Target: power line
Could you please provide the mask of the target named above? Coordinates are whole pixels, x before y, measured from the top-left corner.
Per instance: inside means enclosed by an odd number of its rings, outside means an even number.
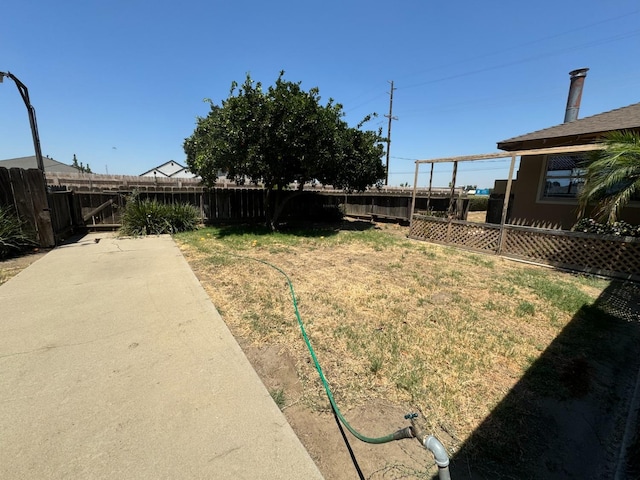
[[[543,37],[527,42],[522,43],[518,45],[477,56],[454,62],[437,67],[437,69],[442,69],[461,64],[465,64],[469,62],[516,50],[516,51],[524,47],[563,36],[570,35],[581,30],[591,29],[596,26],[631,16],[640,13],[640,9],[639,9],[602,20],[589,24],[574,28],[569,30],[565,30],[560,33]],[[432,69],[427,70],[422,70],[405,76],[405,78],[422,73],[433,71]]]
[[[402,116],[411,117],[422,115],[426,111],[432,114],[437,113],[444,113],[460,111],[469,111],[469,106],[484,105],[488,107],[495,108],[505,105],[528,105],[545,99],[556,98],[561,94],[567,91],[563,88],[549,89],[535,95],[527,95],[525,99],[521,93],[514,95],[500,95],[488,97],[468,99],[463,102],[440,104],[433,104],[425,106],[421,108],[414,108],[407,110],[402,110],[398,113]],[[615,75],[615,82],[607,82],[608,87],[613,89],[632,88],[638,85],[639,80],[637,75],[629,74],[625,75]]]
[[[526,58],[479,69],[439,78],[428,80],[399,88],[402,89],[408,89],[459,78],[463,77],[500,69],[549,57],[560,55],[560,54],[591,47],[622,40],[640,34],[640,29],[627,32],[550,52],[539,54]],[[449,66],[463,63],[500,54],[510,51],[518,50],[524,47],[544,41],[568,35],[577,31],[589,29],[607,23],[638,14],[640,10],[633,10],[633,11],[598,21],[556,34],[543,37],[508,48],[496,51],[438,67],[434,70],[441,70]],[[347,113],[357,109],[385,95],[384,93],[379,93],[365,101],[344,111]],[[432,71],[435,69],[421,71],[406,75],[402,78],[406,78],[421,73]],[[483,101],[491,102],[493,98],[488,98]],[[362,94],[355,98],[362,98]]]
[[[380,93],[366,101],[348,109],[349,110],[345,110],[345,113],[348,113],[365,105],[372,102],[372,101],[377,99],[382,96],[386,94],[384,93]]]
[[[401,89],[408,89],[459,78],[463,77],[500,69],[549,57],[572,51],[590,47],[623,39],[639,34],[640,30],[636,30],[604,39],[576,46],[563,49],[550,53],[541,54],[526,58],[479,69],[430,80],[403,87]]]

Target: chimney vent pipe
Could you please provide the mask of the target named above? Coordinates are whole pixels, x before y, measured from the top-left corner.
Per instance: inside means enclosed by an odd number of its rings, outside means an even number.
[[[570,87],[564,119],[564,123],[572,122],[578,119],[578,115],[580,107],[583,88],[585,79],[589,68],[575,69],[569,73],[571,80]]]

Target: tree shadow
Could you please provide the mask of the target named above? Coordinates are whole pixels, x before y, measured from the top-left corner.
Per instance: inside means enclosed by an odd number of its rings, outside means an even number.
[[[295,221],[287,222],[280,224],[276,233],[312,238],[328,237],[336,235],[342,231],[365,231],[378,228],[376,225],[368,221],[356,220],[345,220],[335,222],[329,222]],[[219,239],[231,236],[254,235],[273,235],[274,233],[271,229],[263,224],[231,224],[217,226],[218,231],[216,235]]]
[[[629,441],[627,422],[640,363],[638,348],[640,344],[640,284],[612,282],[593,305],[584,305],[543,353],[533,362],[524,375],[451,458],[451,477],[455,479],[562,479],[613,478],[621,454]]]

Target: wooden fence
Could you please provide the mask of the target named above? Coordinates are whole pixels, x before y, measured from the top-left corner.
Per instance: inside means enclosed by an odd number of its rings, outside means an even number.
[[[242,222],[262,221],[265,217],[265,207],[264,190],[257,188],[223,188],[207,189],[200,187],[180,188],[172,187],[136,189],[140,198],[154,199],[162,203],[188,203],[199,209],[203,221],[207,223]],[[398,194],[378,193],[352,194],[312,190],[302,192],[286,191],[284,195],[296,195],[295,200],[288,203],[284,213],[285,218],[314,218],[321,217],[324,211],[339,206],[346,215],[367,218],[383,218],[408,222],[411,203],[411,193]],[[83,216],[88,226],[96,225],[117,226],[120,222],[120,217],[125,201],[132,191],[93,191],[80,190],[73,192]],[[428,198],[418,197],[416,204],[418,208],[427,209],[445,212],[449,205],[449,199],[441,197]],[[468,209],[468,199],[456,199],[456,213],[463,219]],[[111,199],[112,204],[103,205]],[[104,210],[95,210],[102,205]]]
[[[264,191],[257,189],[220,189],[206,190],[202,188],[183,189],[171,188],[158,188],[154,189],[137,190],[137,194],[140,199],[149,199],[168,204],[181,203],[189,204],[197,208],[203,221],[207,223],[238,222],[260,220],[264,219]],[[81,212],[87,227],[101,227],[116,228],[120,226],[122,213],[125,205],[131,195],[132,191],[122,191],[118,192],[110,191],[74,191],[74,198]]]
[[[46,189],[45,179],[41,171],[36,169],[26,169],[13,168],[7,169],[0,166],[0,205],[12,207],[16,211],[20,219],[26,224],[26,228],[32,230],[39,245],[43,247],[51,247],[55,245],[55,237],[52,219],[53,215],[50,207]]]
[[[51,214],[52,224],[56,245],[62,241],[75,233],[84,226],[76,202],[74,201],[73,192],[67,191],[52,191],[47,194]]]
[[[322,192],[321,195],[328,198],[328,204],[340,204],[343,208],[346,215],[358,217],[387,219],[405,221],[409,222],[412,203],[412,192],[395,193],[379,192],[354,193],[348,194],[336,192]],[[428,212],[447,212],[450,205],[450,199],[448,195],[441,195],[429,197],[424,194],[416,197],[415,207],[417,211]],[[453,214],[456,218],[465,219],[469,209],[469,198],[458,197],[454,201],[454,210]]]
[[[120,226],[122,213],[127,199],[135,190],[141,198],[151,198],[163,203],[187,203],[197,207],[205,223],[259,222],[265,219],[265,201],[263,188],[251,186],[207,189],[192,179],[183,180],[166,183],[145,177],[140,181],[135,177],[73,175],[69,178],[47,174],[49,193],[45,190],[43,176],[39,170],[0,169],[0,202],[14,206],[19,215],[36,233],[40,246],[51,246],[86,228],[116,229]],[[282,194],[297,196],[285,208],[282,219],[323,219],[338,207],[347,215],[374,219],[378,218],[405,221],[410,220],[411,190],[389,189],[350,194],[322,187],[311,187],[302,193],[291,190]],[[426,196],[423,191],[416,199],[416,208],[420,211],[446,211],[449,207],[449,198],[441,195]],[[468,199],[455,198],[455,218],[466,218]],[[67,180],[73,185],[64,185]]]
[[[414,214],[410,229],[409,237],[445,245],[460,247],[474,251],[497,254],[506,257],[582,272],[602,275],[629,280],[640,281],[640,239],[636,238],[597,235],[510,225],[503,226],[442,219],[418,214]]]

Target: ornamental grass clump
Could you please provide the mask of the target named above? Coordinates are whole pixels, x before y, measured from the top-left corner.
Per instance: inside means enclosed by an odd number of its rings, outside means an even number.
[[[27,227],[20,219],[12,208],[6,207],[0,205],[0,260],[17,255],[29,249],[38,246],[32,233],[28,231]]]
[[[185,231],[195,230],[199,223],[199,211],[190,204],[163,204],[154,199],[140,199],[138,195],[134,194],[128,200],[125,206],[122,221],[121,234],[134,236],[147,235],[172,234]]]

